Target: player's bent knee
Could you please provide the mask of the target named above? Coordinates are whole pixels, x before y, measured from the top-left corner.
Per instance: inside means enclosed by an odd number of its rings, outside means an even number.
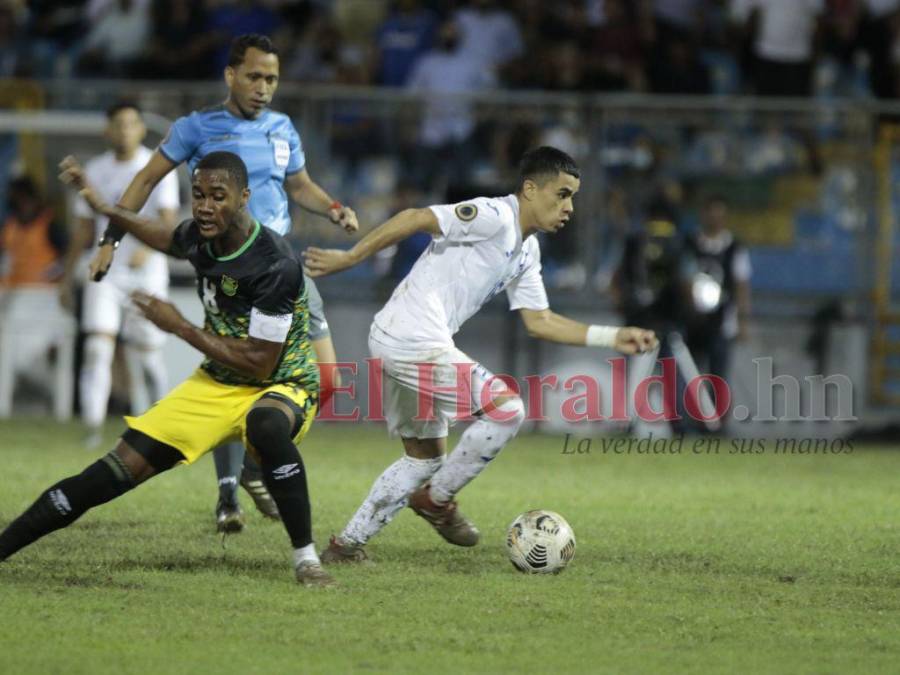
[[[493,421],[513,426],[517,429],[522,425],[526,417],[526,412],[523,400],[517,396],[511,395],[509,396],[502,396],[493,400],[489,406],[485,406],[482,412],[484,416]]]
[[[128,429],[122,436],[114,451],[110,455],[116,457],[118,462],[131,474],[135,484],[139,484],[153,476],[168,470],[186,459],[184,455],[175,448],[134,429]]]
[[[107,365],[111,363],[114,355],[115,347],[115,338],[105,334],[95,333],[89,335],[86,339],[84,345],[84,359],[85,365],[89,367]]]
[[[292,421],[284,411],[277,407],[269,406],[258,406],[251,409],[246,418],[246,436],[248,442],[263,460],[271,448],[283,442],[285,438],[292,439]]]
[[[132,448],[125,442],[120,440],[115,449],[107,455],[105,459],[111,466],[127,475],[132,482],[137,485],[152,477],[154,470],[152,466],[147,463],[146,459]]]
[[[254,405],[251,411],[262,408],[273,408],[280,411],[286,416],[292,429],[291,434],[293,436],[299,431],[305,420],[306,411],[295,402],[279,393],[273,392],[269,392],[262,396]]]
[[[441,457],[445,454],[446,448],[446,437],[441,438],[428,439],[406,438],[402,438],[404,448],[406,455],[414,459],[428,460]]]

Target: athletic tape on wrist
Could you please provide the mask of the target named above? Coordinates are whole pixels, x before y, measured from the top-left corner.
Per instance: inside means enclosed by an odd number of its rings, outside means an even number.
[[[616,337],[620,327],[611,326],[589,325],[587,332],[585,344],[590,347],[614,347],[616,343]]]

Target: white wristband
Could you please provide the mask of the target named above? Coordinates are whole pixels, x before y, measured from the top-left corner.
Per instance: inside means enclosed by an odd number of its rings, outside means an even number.
[[[611,348],[615,346],[616,342],[616,337],[620,327],[611,326],[590,325],[587,330],[585,345],[591,347],[607,347]]]

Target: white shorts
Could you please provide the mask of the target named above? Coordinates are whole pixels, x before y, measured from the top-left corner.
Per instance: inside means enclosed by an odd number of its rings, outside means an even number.
[[[383,389],[383,408],[389,431],[394,436],[422,439],[443,438],[448,435],[449,426],[460,420],[471,419],[472,414],[479,411],[494,397],[509,391],[506,384],[483,366],[455,347],[427,351],[401,350],[378,341],[380,330],[373,326],[369,336],[370,355],[382,361]]]
[[[168,277],[137,275],[133,278],[109,277],[99,282],[88,282],[85,286],[82,317],[82,329],[88,333],[102,333],[116,336],[121,332],[124,339],[135,346],[146,349],[159,349],[165,341],[165,333],[141,315],[131,302],[130,294],[137,289],[159,298],[166,298],[168,293]]]

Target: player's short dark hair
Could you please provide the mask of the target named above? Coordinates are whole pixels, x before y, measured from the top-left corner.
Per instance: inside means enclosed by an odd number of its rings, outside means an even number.
[[[142,115],[142,111],[139,105],[135,101],[123,99],[115,102],[106,109],[106,119],[111,120],[120,112],[129,109],[134,110],[139,116]]]
[[[225,151],[215,151],[204,156],[196,166],[194,171],[203,170],[223,170],[228,172],[232,179],[236,181],[238,188],[242,190],[248,186],[248,175],[246,166],[241,158],[237,155],[233,153]]]
[[[265,53],[278,55],[277,49],[270,38],[264,35],[254,33],[237,36],[231,43],[228,55],[227,65],[233,68],[240,66],[245,60],[246,51],[251,48],[254,48]]]
[[[554,178],[560,173],[565,173],[580,179],[580,171],[574,159],[566,153],[556,148],[548,146],[540,146],[525,153],[522,157],[519,164],[519,176],[516,190],[520,193],[526,180],[531,180],[541,184],[547,180]]]

